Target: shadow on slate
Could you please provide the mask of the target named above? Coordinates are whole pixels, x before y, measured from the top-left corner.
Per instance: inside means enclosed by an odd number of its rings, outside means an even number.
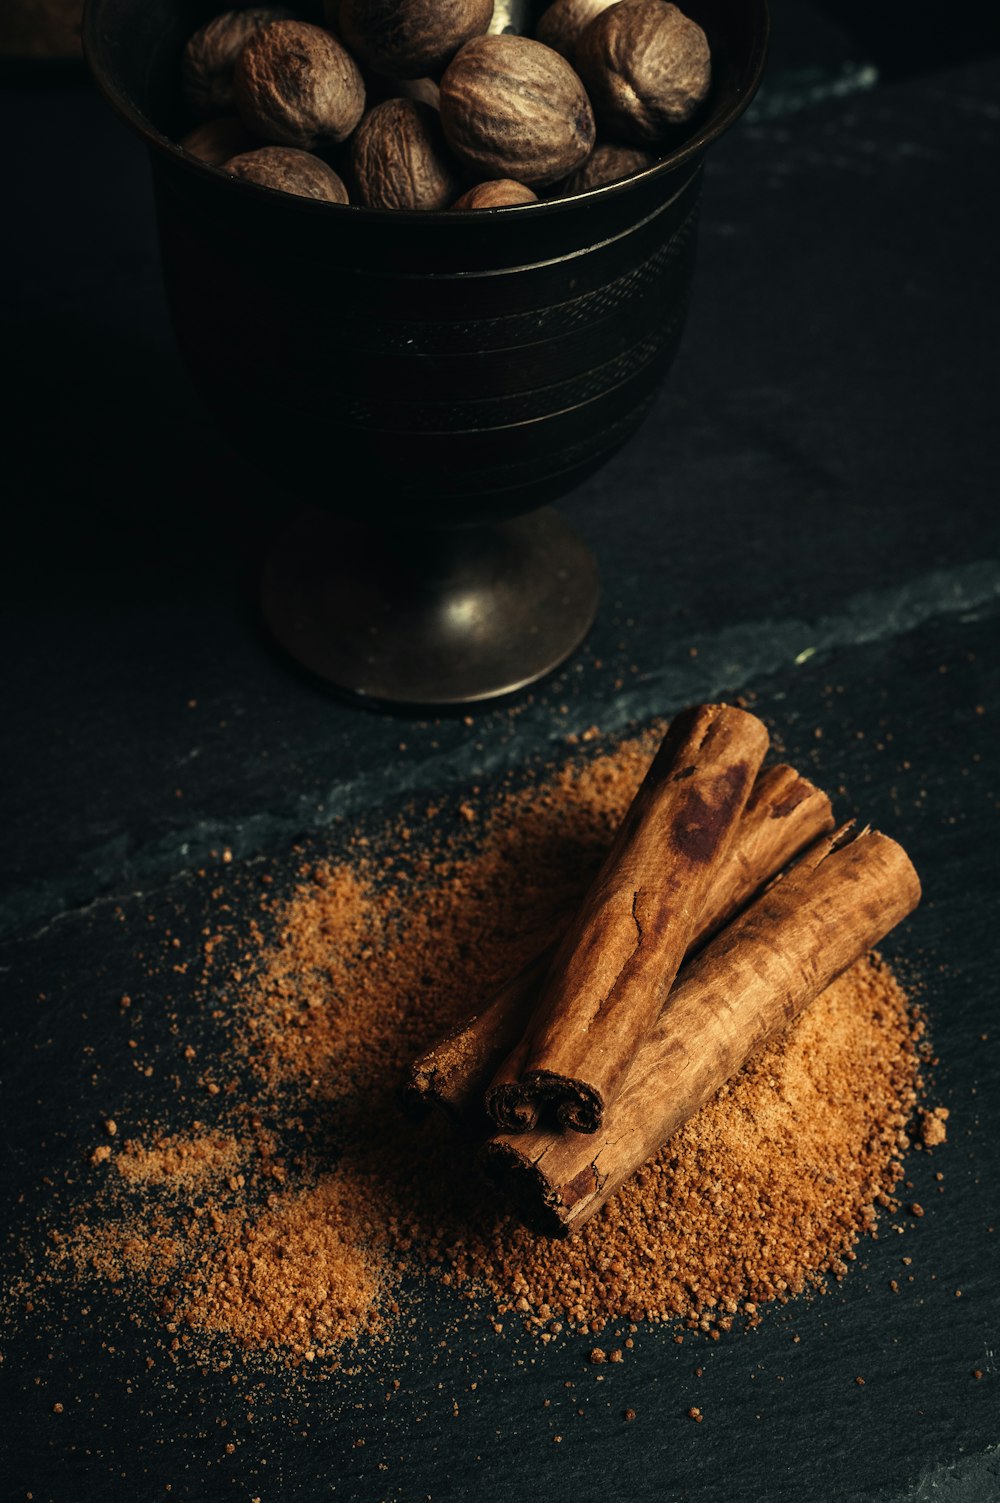
[[[899,1503],[922,1496],[985,1503],[996,1480],[995,1212],[1000,1171],[989,1107],[1000,1085],[1000,1042],[993,1033],[992,945],[998,878],[982,826],[995,815],[998,766],[992,724],[976,707],[998,703],[994,614],[977,620],[934,622],[904,637],[841,650],[755,682],[759,705],[780,725],[785,755],[839,793],[838,811],[873,819],[911,850],[926,886],[923,907],[884,948],[920,986],[940,1064],[931,1072],[928,1101],[950,1108],[947,1147],[907,1156],[905,1196],[922,1202],[926,1214],[897,1237],[885,1216],[878,1241],[864,1240],[846,1281],[825,1295],[766,1309],[759,1329],[675,1345],[671,1330],[640,1328],[625,1364],[596,1373],[585,1360],[593,1341],[566,1333],[546,1346],[492,1331],[485,1310],[449,1332],[465,1303],[446,1290],[428,1291],[418,1318],[369,1373],[323,1382],[304,1369],[293,1386],[164,1362],[154,1310],[135,1326],[112,1296],[87,1290],[57,1306],[54,1317],[24,1315],[0,1369],[10,1496],[62,1500],[179,1498],[344,1499],[357,1503],[478,1496],[492,1503],[539,1488],[556,1497],[591,1497],[594,1478],[614,1497],[706,1503],[737,1494],[758,1503]],[[10,942],[0,956],[7,984],[2,1057],[21,1062],[9,1083],[3,1176],[9,1223],[29,1234],[38,1211],[69,1220],[98,1124],[112,1107],[127,1120],[171,1121],[177,1040],[168,1023],[176,1010],[181,1034],[210,1048],[215,1024],[200,1011],[190,984],[152,961],[151,946],[168,925],[190,957],[211,910],[206,884],[183,875],[158,893],[124,901],[122,923],[103,905],[55,924],[42,943]],[[134,1069],[129,1033],[156,1069],[148,1080]],[[271,863],[280,888],[296,861],[281,849]],[[132,992],[139,1012],[122,1020],[116,1002],[122,989]],[[308,853],[336,847],[336,836],[315,835]],[[706,1416],[699,1426],[685,1416],[692,1403]],[[401,1383],[387,1404],[388,1376]]]
[[[708,170],[693,310],[674,376],[640,435],[566,503],[603,569],[604,605],[586,650],[552,681],[521,700],[518,720],[505,708],[477,712],[474,725],[361,715],[298,678],[262,641],[254,616],[255,575],[276,498],[224,447],[180,373],[163,313],[143,156],[92,93],[19,94],[29,142],[80,157],[63,200],[42,193],[25,167],[23,235],[7,252],[27,278],[28,298],[9,307],[9,347],[21,375],[9,416],[23,440],[12,481],[4,599],[5,706],[0,751],[10,775],[0,809],[14,861],[0,877],[0,931],[35,923],[102,894],[176,873],[223,843],[246,855],[400,789],[457,783],[560,743],[567,732],[669,710],[694,692],[738,691],[759,666],[770,623],[801,622],[804,647],[819,618],[892,606],[900,590],[926,594],[926,611],[961,610],[993,589],[984,561],[996,554],[994,391],[986,361],[1000,346],[992,248],[981,189],[996,158],[995,66],[870,92],[781,119],[745,124],[720,146]],[[700,681],[688,654],[706,659],[742,625],[758,645]],[[105,154],[118,177],[113,192],[97,168]]]
[[[828,1296],[769,1311],[757,1332],[676,1347],[667,1331],[642,1331],[633,1358],[594,1384],[585,1339],[566,1337],[539,1352],[474,1329],[459,1350],[438,1347],[452,1296],[431,1296],[389,1410],[381,1381],[308,1385],[309,1421],[274,1388],[257,1396],[253,1423],[226,1375],[146,1370],[147,1340],[112,1298],[69,1301],[50,1325],[27,1319],[0,1366],[4,1487],[52,1503],[259,1496],[264,1502],[479,1497],[488,1503],[526,1492],[664,1500],[845,1503],[981,1503],[1000,1495],[995,1371],[997,1151],[990,1113],[998,1078],[992,959],[999,876],[985,833],[996,819],[997,604],[995,199],[983,198],[996,162],[999,67],[989,62],[746,124],[717,150],[708,170],[693,314],[670,386],[637,440],[566,504],[601,559],[606,601],[587,650],[555,680],[509,709],[435,723],[360,715],[300,682],[261,644],[252,614],[255,572],[274,501],[212,431],[178,367],[164,313],[143,154],[87,86],[4,94],[13,214],[1,291],[12,370],[0,754],[8,774],[0,809],[9,855],[2,878],[5,1143],[0,1165],[9,1226],[24,1226],[74,1179],[107,1105],[129,1095],[146,1115],[171,1111],[166,1068],[142,1084],[123,1048],[115,998],[131,989],[145,998],[144,1039],[168,1058],[166,1003],[193,1014],[192,995],[135,958],[135,935],[150,911],[193,947],[205,898],[190,869],[223,844],[289,871],[291,840],[335,841],[332,820],[358,818],[422,791],[456,789],[563,750],[565,736],[596,722],[608,734],[697,698],[747,691],[784,737],[783,753],[908,845],[925,882],[925,904],[889,950],[919,972],[938,1056],[929,1100],[951,1108],[948,1147],[906,1165],[926,1217],[906,1236],[863,1243],[849,1279]],[[932,27],[930,11],[826,9],[828,28],[807,7],[780,0],[772,77],[870,59],[885,74],[917,73],[994,46],[969,12]],[[893,1297],[902,1247],[915,1263]],[[223,1460],[221,1418],[241,1445]]]

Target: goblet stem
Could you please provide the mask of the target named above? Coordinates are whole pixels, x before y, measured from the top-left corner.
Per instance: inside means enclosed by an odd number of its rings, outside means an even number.
[[[475,703],[514,692],[557,668],[580,644],[593,621],[598,597],[597,567],[586,545],[555,511],[547,507],[524,516],[474,527],[367,529],[314,509],[304,513],[280,536],[267,561],[263,581],[263,609],[268,626],[286,651],[310,672],[359,698],[404,706],[426,708]]]

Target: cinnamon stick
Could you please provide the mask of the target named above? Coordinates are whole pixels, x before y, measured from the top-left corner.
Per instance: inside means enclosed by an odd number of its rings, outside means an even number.
[[[605,1108],[613,1100],[644,1037],[658,1015],[695,932],[711,882],[725,861],[768,743],[767,730],[756,717],[727,705],[702,705],[676,716],[617,834],[610,851],[558,951],[525,1034],[499,1068],[486,1094],[486,1111],[497,1125],[509,1131],[531,1130],[543,1105],[550,1105],[562,1126],[590,1134],[599,1128]]]
[[[460,1024],[411,1065],[404,1088],[409,1108],[440,1107],[470,1128],[480,1130],[485,1124],[483,1094],[502,1062],[523,1035],[539,998],[540,988],[557,949],[562,934],[497,992],[485,1008]],[[716,871],[689,954],[729,920],[770,879],[820,835],[834,826],[829,797],[788,765],[777,765],[760,772],[744,811],[727,862]],[[568,914],[561,931],[570,924]]]
[[[842,845],[843,836],[822,839],[803,859],[719,934],[687,968],[635,1060],[622,1092],[608,1109],[598,1138],[540,1131],[495,1137],[485,1148],[487,1165],[507,1187],[526,1220],[548,1233],[564,1236],[579,1227],[731,1077],[769,1035],[787,1026],[803,1007],[913,910],[920,898],[919,879],[901,846],[878,832],[866,831]]]

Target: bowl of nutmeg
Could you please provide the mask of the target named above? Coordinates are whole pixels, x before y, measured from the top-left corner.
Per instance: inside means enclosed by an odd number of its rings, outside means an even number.
[[[463,704],[514,691],[557,666],[583,641],[597,607],[597,570],[589,550],[550,504],[605,462],[643,421],[678,347],[690,294],[703,161],[709,147],[743,112],[761,78],[768,34],[766,0],[553,0],[332,0],[218,9],[219,0],[87,0],[84,50],[101,91],[149,148],[169,309],[179,348],[193,380],[230,442],[270,479],[284,523],[263,571],[263,614],[280,643],[308,670],[353,695],[402,705]]]

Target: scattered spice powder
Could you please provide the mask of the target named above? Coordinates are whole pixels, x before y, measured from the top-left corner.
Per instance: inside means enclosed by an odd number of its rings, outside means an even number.
[[[844,1276],[859,1236],[875,1232],[878,1210],[891,1207],[918,1095],[922,1023],[885,963],[871,956],[834,983],[783,1036],[768,1045],[574,1238],[554,1243],[519,1226],[480,1177],[472,1149],[443,1118],[413,1125],[402,1114],[396,1094],[406,1063],[541,949],[586,889],[661,737],[655,727],[647,736],[564,766],[487,804],[446,806],[375,836],[358,831],[339,845],[344,859],[311,861],[286,898],[236,905],[226,888],[225,921],[205,938],[202,989],[213,1014],[228,1020],[226,1071],[236,1082],[210,1099],[214,1123],[176,1121],[135,1138],[91,1151],[103,1187],[72,1224],[51,1230],[51,1259],[77,1277],[111,1280],[139,1317],[157,1311],[176,1350],[185,1346],[228,1362],[234,1350],[335,1367],[356,1339],[387,1340],[417,1272],[482,1305],[497,1332],[508,1314],[546,1340],[565,1330],[596,1336],[610,1324],[671,1320],[716,1337],[738,1318],[755,1325],[761,1306]],[[926,1147],[945,1141],[944,1112],[921,1111],[917,1132]],[[590,1362],[623,1361],[622,1349],[592,1348]]]
[[[241,1146],[230,1136],[215,1132],[189,1136],[159,1136],[149,1146],[139,1140],[129,1139],[124,1142],[122,1150],[114,1159],[114,1169],[126,1180],[147,1186],[174,1186],[179,1190],[206,1184],[223,1173],[232,1173],[238,1166],[242,1157]]]
[[[933,1110],[921,1109],[919,1113],[919,1136],[923,1146],[928,1148],[940,1145],[946,1141],[947,1131],[945,1124],[949,1116],[948,1108],[938,1107]]]

